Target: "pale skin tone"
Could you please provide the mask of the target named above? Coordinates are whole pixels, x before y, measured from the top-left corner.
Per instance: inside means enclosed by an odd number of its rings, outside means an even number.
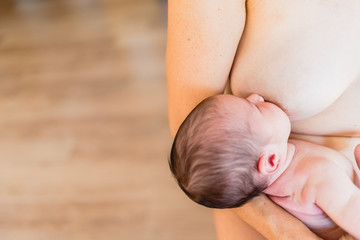
[[[360,48],[358,42],[360,38],[359,19],[360,1],[323,1],[277,0],[269,1],[255,0],[251,1],[235,0],[201,0],[197,1],[181,0],[169,0],[169,23],[167,57],[167,67],[170,129],[174,136],[180,124],[192,109],[202,100],[209,96],[223,93],[226,83],[230,75],[232,91],[235,95],[245,97],[254,92],[261,94],[267,100],[277,104],[290,115],[292,122],[292,137],[310,141],[330,147],[343,153],[354,160],[353,151],[356,145],[360,143],[360,96],[360,81],[358,77],[360,68]],[[302,224],[265,197],[258,197],[241,208],[230,210],[215,210],[215,221],[219,239],[265,239],[252,229],[254,228],[268,239],[319,239]]]
[[[358,178],[354,174],[351,163],[343,156],[337,152],[319,145],[297,140],[290,140],[288,146],[295,149],[294,155],[288,155],[285,159],[277,158],[265,160],[265,158],[259,160],[260,167],[258,172],[263,175],[268,175],[273,183],[264,192],[268,194],[272,200],[293,214],[309,226],[315,232],[325,239],[337,239],[342,236],[344,232],[341,228],[357,239],[360,239],[360,231],[359,227],[360,215],[360,189],[354,184],[353,179]],[[334,226],[322,211],[326,213],[339,227]]]
[[[338,239],[344,232],[339,228],[335,228],[334,224],[327,218],[324,212],[339,226],[357,239],[360,239],[360,189],[352,181],[359,178],[354,173],[352,163],[342,155],[332,149],[323,147],[319,145],[297,140],[288,140],[290,132],[290,121],[285,113],[275,105],[264,101],[263,97],[253,94],[246,99],[243,99],[229,95],[222,95],[216,96],[220,106],[230,105],[232,109],[236,109],[233,115],[234,122],[247,122],[254,141],[259,138],[263,147],[258,163],[258,170],[256,174],[259,178],[267,178],[270,186],[264,191],[273,200],[284,208],[289,210],[321,236],[327,239]],[[355,152],[359,152],[360,144]]]

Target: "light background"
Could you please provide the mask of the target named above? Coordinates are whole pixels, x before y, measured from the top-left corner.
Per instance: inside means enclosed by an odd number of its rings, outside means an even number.
[[[53,240],[61,239],[142,240],[214,240],[215,236],[211,211],[193,203],[179,190],[169,172],[167,159],[172,139],[168,131],[165,64],[166,28],[166,4],[159,0],[0,0],[0,239]]]

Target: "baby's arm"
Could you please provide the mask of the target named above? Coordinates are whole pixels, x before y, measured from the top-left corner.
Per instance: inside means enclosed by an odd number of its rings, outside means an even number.
[[[356,146],[354,153],[355,159],[359,169],[360,169],[360,144]]]
[[[337,224],[346,231],[357,239],[360,239],[360,189],[357,188],[346,174],[334,168],[326,172],[325,180],[321,181],[316,187],[317,194],[316,197],[316,204]]]

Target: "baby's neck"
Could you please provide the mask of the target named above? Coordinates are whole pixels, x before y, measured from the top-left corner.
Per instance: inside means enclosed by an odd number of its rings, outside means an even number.
[[[293,160],[297,156],[296,145],[296,144],[289,141],[287,147],[287,152],[286,156],[281,162],[278,169],[270,178],[269,186],[284,173],[289,166]]]

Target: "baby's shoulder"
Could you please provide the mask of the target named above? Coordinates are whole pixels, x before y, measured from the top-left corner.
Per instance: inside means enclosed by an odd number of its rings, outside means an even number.
[[[349,159],[348,159],[342,154],[330,148],[326,147],[316,144],[304,141],[298,140],[292,140],[288,141],[295,145],[296,149],[296,154],[299,159],[299,164],[307,173],[314,172],[325,172],[328,170],[344,171],[347,172],[352,169],[352,165]]]
[[[288,141],[291,143],[295,145],[296,150],[296,154],[298,154],[304,157],[308,158],[323,159],[325,160],[330,158],[331,159],[335,157],[345,161],[346,157],[345,156],[337,151],[327,147],[317,144],[305,141],[299,140],[292,140],[294,139]]]
[[[296,146],[298,158],[298,163],[297,170],[308,177],[308,182],[311,186],[315,183],[322,182],[325,180],[332,179],[336,176],[339,177],[341,176],[345,178],[347,177],[352,178],[354,173],[352,164],[350,159],[347,158],[342,154],[330,148],[326,147],[316,144],[308,142],[296,140],[292,142]]]

